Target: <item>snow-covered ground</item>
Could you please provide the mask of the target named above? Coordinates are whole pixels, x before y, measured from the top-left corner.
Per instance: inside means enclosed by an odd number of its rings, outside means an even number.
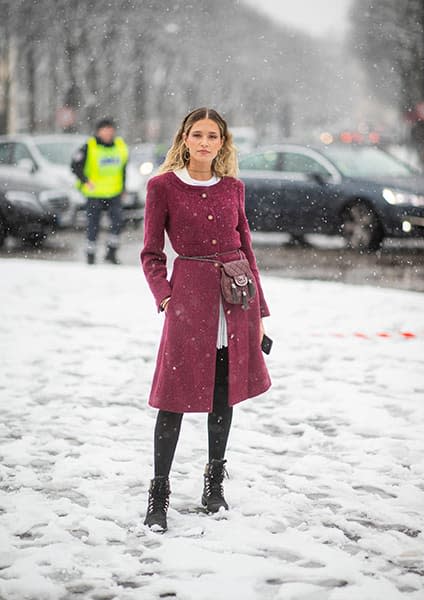
[[[172,474],[168,532],[161,536],[142,527],[152,466],[152,435],[156,411],[146,405],[163,316],[157,313],[140,268],[9,260],[0,261],[0,350],[1,354],[0,409],[0,599],[5,600],[108,600],[144,600],[173,597],[182,600],[423,600],[424,592],[424,297],[419,293],[266,277],[262,280],[273,315],[266,320],[267,333],[275,340],[271,356],[267,359],[273,381],[270,392],[236,406],[227,459],[230,478],[224,484],[231,511],[222,519],[198,512],[206,453],[206,415],[186,414]]]

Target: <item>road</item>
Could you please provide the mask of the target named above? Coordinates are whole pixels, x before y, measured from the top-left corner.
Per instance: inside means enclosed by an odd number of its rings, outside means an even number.
[[[160,536],[143,527],[149,481],[152,474],[153,433],[156,411],[146,405],[163,321],[139,267],[89,266],[75,262],[0,260],[2,318],[0,322],[0,459],[0,598],[10,600],[219,600],[422,600],[424,585],[424,296],[410,291],[263,276],[264,291],[271,310],[265,326],[275,345],[267,361],[273,385],[267,393],[236,405],[226,458],[229,476],[223,484],[230,509],[225,515],[208,516],[199,509],[207,451],[206,414],[186,414],[171,474],[171,497],[167,533]]]
[[[361,254],[346,249],[341,238],[313,235],[307,236],[307,245],[303,246],[290,244],[289,236],[285,234],[253,233],[253,240],[259,265],[262,271],[284,277],[320,280],[372,285],[419,291],[424,291],[424,240],[386,240],[381,251]],[[47,239],[42,248],[35,248],[10,240],[0,253],[0,258],[11,257],[33,258],[60,261],[85,262],[85,240],[83,231],[68,230],[59,232]],[[141,229],[128,229],[122,233],[122,247],[120,251],[120,259],[124,265],[139,265],[139,252],[141,248],[143,234]],[[99,260],[102,261],[106,234],[103,230],[99,242]]]

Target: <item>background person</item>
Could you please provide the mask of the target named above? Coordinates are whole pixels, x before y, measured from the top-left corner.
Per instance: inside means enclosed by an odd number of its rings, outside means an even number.
[[[94,264],[96,259],[96,245],[102,211],[107,210],[110,222],[105,260],[114,264],[118,264],[117,252],[122,224],[122,212],[121,201],[125,188],[125,175],[128,158],[128,149],[123,139],[116,136],[116,128],[113,119],[106,118],[99,121],[96,126],[95,136],[89,138],[87,142],[74,154],[71,165],[71,169],[78,179],[78,187],[86,198],[87,226],[87,264]]]

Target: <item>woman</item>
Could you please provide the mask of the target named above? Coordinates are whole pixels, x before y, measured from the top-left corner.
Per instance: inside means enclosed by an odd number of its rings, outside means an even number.
[[[167,513],[170,492],[169,475],[184,412],[208,412],[209,459],[205,469],[202,503],[208,512],[216,512],[221,508],[228,509],[222,486],[225,469],[225,452],[235,404],[266,391],[272,384],[260,349],[264,330],[261,318],[270,314],[263,294],[244,208],[244,184],[237,177],[237,155],[226,122],[214,109],[200,108],[189,113],[182,122],[158,174],[148,181],[145,211],[144,245],[140,256],[144,272],[159,311],[166,313],[148,404],[158,409],[154,438],[154,477],[150,483],[148,507],[145,524],[159,530],[167,530]],[[246,310],[239,304],[228,303],[222,298],[220,285],[221,264],[241,257],[247,259],[253,272],[257,291]],[[164,252],[164,236],[165,230],[177,255],[171,277],[167,279],[166,256]]]

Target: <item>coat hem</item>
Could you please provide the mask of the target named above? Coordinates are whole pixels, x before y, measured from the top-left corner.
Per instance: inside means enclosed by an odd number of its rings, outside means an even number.
[[[185,410],[177,410],[167,407],[163,403],[159,402],[155,402],[149,399],[148,404],[149,407],[159,410],[164,410],[169,412],[178,413],[201,413],[210,414],[213,409],[211,406],[211,410],[201,410],[197,409]],[[232,407],[246,400],[254,398],[264,393],[269,390],[272,385],[271,379],[265,387],[262,387],[255,391],[249,393],[248,395],[238,398],[228,405]]]
[[[236,400],[229,404],[229,406],[234,406],[246,400],[254,398],[264,393],[271,388],[273,382],[269,381],[267,385],[264,387],[257,390],[258,391],[250,392],[248,396],[244,396]]]

